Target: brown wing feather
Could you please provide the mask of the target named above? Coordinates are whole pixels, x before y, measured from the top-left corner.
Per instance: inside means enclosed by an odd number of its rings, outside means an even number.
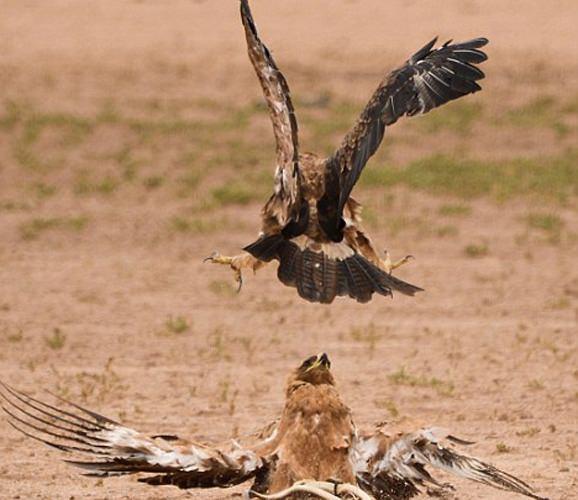
[[[408,433],[401,433],[391,436],[378,431],[372,435],[360,436],[355,445],[355,468],[360,485],[380,500],[398,499],[407,499],[418,494],[421,486],[446,487],[436,481],[427,470],[428,466],[442,470],[453,475],[488,485],[495,488],[514,492],[538,500],[547,500],[535,494],[530,486],[520,479],[491,465],[472,457],[460,454],[442,441],[454,444],[472,444],[470,442],[459,439],[438,428],[430,428]]]
[[[483,78],[485,74],[475,66],[487,59],[486,54],[479,49],[487,44],[488,40],[484,38],[478,38],[463,43],[455,44],[446,43],[437,49],[433,49],[436,39],[430,42],[417,52],[401,67],[397,69],[384,79],[375,92],[353,128],[346,136],[337,151],[326,161],[326,192],[318,204],[320,223],[329,237],[338,242],[342,237],[342,212],[352,190],[369,158],[376,152],[383,138],[386,127],[394,123],[401,117],[425,113],[438,106],[481,89],[477,81]]]
[[[240,483],[255,475],[265,464],[263,459],[251,449],[237,448],[227,451],[192,443],[185,446],[178,446],[170,436],[168,440],[148,437],[101,415],[59,398],[62,404],[52,405],[26,395],[0,382],[0,399],[10,425],[25,435],[63,452],[72,454],[72,458],[65,461],[84,470],[86,475],[103,477],[133,474],[138,472],[153,473],[158,475],[139,479],[150,484],[173,484],[182,488],[201,487],[225,487]],[[64,410],[62,402],[71,410]]]
[[[241,0],[241,16],[246,36],[249,56],[260,82],[269,109],[276,141],[277,161],[277,168],[275,176],[275,192],[285,200],[290,208],[299,198],[299,162],[298,139],[298,127],[288,85],[283,75],[277,66],[270,52],[260,39],[249,7],[248,0]],[[285,220],[290,215],[286,213]]]

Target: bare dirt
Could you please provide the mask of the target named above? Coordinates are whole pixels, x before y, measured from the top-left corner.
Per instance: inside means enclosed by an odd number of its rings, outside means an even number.
[[[396,187],[388,190],[364,189],[357,196],[374,211],[373,238],[396,257],[410,253],[417,258],[397,274],[427,290],[416,298],[375,299],[364,306],[342,298],[329,307],[305,303],[276,280],[274,265],[248,278],[240,295],[233,293],[228,270],[200,263],[214,249],[233,253],[254,238],[258,224],[259,200],[212,208],[214,227],[188,231],[168,230],[167,221],[208,197],[211,184],[220,180],[220,169],[209,171],[209,184],[182,197],[164,185],[154,190],[131,184],[82,196],[67,187],[75,165],[101,158],[103,171],[111,167],[110,153],[127,144],[138,158],[140,143],[114,120],[91,132],[80,149],[68,149],[66,166],[34,174],[17,146],[27,143],[21,127],[4,120],[0,126],[0,379],[38,396],[45,389],[57,392],[145,432],[168,432],[214,442],[256,430],[281,413],[285,375],[305,357],[324,350],[330,355],[341,392],[361,427],[408,416],[452,429],[455,434],[478,443],[467,451],[525,479],[552,500],[578,497],[578,236],[576,197],[561,203],[529,197],[497,202],[493,198],[457,199]],[[555,155],[577,144],[575,113],[559,136],[552,128],[496,128],[492,116],[546,95],[567,107],[575,103],[578,74],[576,39],[578,5],[573,0],[420,2],[368,0],[295,0],[280,2],[254,1],[254,17],[301,103],[325,93],[362,102],[387,70],[433,36],[461,39],[485,34],[491,41],[485,92],[473,98],[484,106],[485,120],[466,136],[448,130],[431,136],[401,121],[391,135],[392,158],[401,163],[435,152],[467,153],[484,160]],[[212,119],[214,101],[231,108],[259,100],[259,89],[246,57],[236,1],[2,0],[0,4],[0,85],[5,116],[13,102],[44,112],[94,116],[109,103],[135,118],[153,116],[159,106],[190,120]],[[96,480],[82,477],[60,461],[58,453],[20,436],[0,419],[0,498],[229,498],[229,491],[183,492],[171,487],[154,488],[137,483],[135,478]],[[184,146],[168,137],[145,161],[144,172],[171,177],[173,158]],[[507,499],[513,495],[453,479],[460,499]],[[58,163],[61,143],[45,133],[35,143],[35,155]],[[271,148],[266,116],[260,113],[244,135]],[[528,223],[536,213],[554,214],[554,223]],[[250,171],[273,169],[260,160]]]

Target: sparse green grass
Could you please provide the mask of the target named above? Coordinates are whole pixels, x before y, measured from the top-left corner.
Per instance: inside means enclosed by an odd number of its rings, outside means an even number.
[[[469,205],[461,204],[445,204],[440,206],[438,210],[439,215],[451,217],[462,217],[470,215],[472,213],[472,209]]]
[[[571,114],[571,108],[565,106],[561,106],[559,101],[554,96],[541,96],[527,103],[511,110],[505,115],[505,123],[519,127],[538,128],[551,128],[560,136],[566,136],[570,131],[570,126],[564,120],[564,114]]]
[[[233,297],[237,295],[237,288],[233,285],[232,281],[214,280],[209,285],[209,290],[216,295],[220,296],[229,297]]]
[[[108,360],[103,370],[99,372],[82,372],[74,376],[74,385],[80,388],[80,396],[83,402],[95,400],[100,402],[113,397],[118,398],[119,393],[127,388],[122,382],[121,378],[115,371],[112,366],[114,360],[111,356]]]
[[[550,233],[555,232],[559,232],[563,228],[564,224],[563,220],[559,215],[550,213],[530,213],[527,218],[527,222],[530,227],[534,229],[539,229]]]
[[[51,337],[45,337],[45,341],[48,346],[49,347],[54,350],[59,350],[63,348],[65,344],[66,339],[66,335],[62,332],[60,328],[54,328]]]
[[[41,199],[52,197],[56,194],[57,190],[55,186],[48,184],[44,182],[37,182],[33,184],[32,188],[37,197]]]
[[[156,175],[147,177],[143,180],[143,184],[145,188],[149,190],[153,190],[158,188],[162,186],[164,183],[164,178],[160,176]]]
[[[392,418],[397,418],[400,414],[399,410],[396,405],[394,401],[390,399],[380,399],[375,401],[375,405],[379,408],[383,408],[387,410]]]
[[[353,327],[350,331],[350,336],[354,341],[362,343],[366,345],[369,352],[372,354],[375,350],[377,343],[381,338],[382,336],[377,330],[376,326],[372,323],[371,323],[364,327]]]
[[[456,236],[459,234],[459,230],[456,226],[452,225],[444,225],[437,228],[436,227],[435,233],[440,237],[451,237]]]
[[[549,242],[554,244],[560,242],[564,225],[564,221],[559,215],[551,213],[530,213],[526,219],[528,226],[532,229],[539,230],[546,234]]]
[[[388,377],[391,383],[398,385],[405,385],[415,387],[433,388],[439,395],[445,396],[449,396],[454,393],[455,387],[452,382],[442,380],[435,377],[427,377],[422,375],[416,376],[407,372],[405,367],[402,367],[395,372],[391,373]]]
[[[167,332],[174,334],[181,334],[189,330],[190,328],[189,322],[182,316],[169,316],[165,322],[165,328]]]
[[[163,185],[177,186],[176,195],[194,198],[200,187],[210,189],[204,205],[215,209],[227,205],[243,205],[256,201],[264,201],[271,190],[274,156],[274,142],[272,136],[252,133],[249,125],[255,121],[268,121],[267,110],[260,100],[237,109],[215,103],[196,102],[197,108],[212,111],[197,119],[186,118],[179,106],[162,99],[153,99],[143,103],[136,116],[109,101],[95,114],[82,115],[51,110],[40,110],[22,103],[7,101],[0,117],[0,128],[8,137],[14,160],[28,170],[32,178],[29,183],[38,198],[47,198],[61,192],[71,191],[79,195],[108,195],[118,192],[128,183],[147,191],[157,189]],[[440,154],[419,159],[406,165],[383,165],[388,149],[382,148],[362,175],[360,184],[367,187],[403,185],[438,195],[450,195],[465,198],[488,196],[503,200],[518,196],[537,195],[565,203],[578,193],[578,150],[570,150],[553,157],[484,161],[468,158],[466,150],[458,157]],[[300,116],[306,150],[309,144],[319,153],[331,153],[364,107],[364,102],[334,98],[325,92],[313,105],[305,106]],[[442,130],[466,133],[473,124],[487,120],[480,103],[459,101],[411,122],[433,133]],[[536,122],[536,117],[575,113],[575,109],[546,98],[512,114],[505,122]],[[120,143],[110,146],[114,151],[94,152],[92,138],[107,127],[113,127]],[[440,216],[468,216],[468,209],[453,208],[449,204],[440,208]],[[47,176],[54,170],[65,171],[64,166],[73,173],[55,181]],[[369,211],[365,217],[371,226],[378,222]],[[216,178],[222,179],[223,184],[216,187],[209,182]],[[158,162],[166,174],[159,175]],[[217,172],[220,177],[205,174]]]
[[[75,194],[82,196],[97,194],[104,195],[109,195],[116,191],[119,186],[119,181],[114,176],[108,175],[100,179],[93,179],[92,176],[85,172],[82,172],[78,177],[73,188]]]
[[[224,217],[218,218],[204,218],[192,216],[188,217],[184,216],[173,216],[169,221],[169,226],[172,230],[183,233],[202,234],[206,234],[225,229],[231,227],[232,223],[229,219]],[[235,227],[239,227],[239,224],[234,224]]]
[[[464,253],[467,257],[472,258],[479,258],[487,256],[489,253],[489,249],[488,245],[484,243],[478,244],[468,244],[464,249]]]
[[[24,338],[23,330],[19,328],[20,329],[16,329],[16,331],[10,332],[11,333],[6,332],[6,338],[9,342],[13,343],[17,343],[21,342]]]
[[[178,195],[182,197],[187,197],[194,193],[197,188],[202,180],[202,176],[200,171],[194,169],[190,169],[177,180],[179,187]]]
[[[208,338],[208,350],[211,358],[218,361],[221,360],[230,360],[231,357],[228,351],[229,342],[226,337],[226,333],[225,329],[222,325],[218,325],[220,326],[215,327]]]
[[[449,104],[426,115],[415,120],[416,126],[420,126],[423,131],[430,133],[435,133],[444,130],[449,130],[455,133],[462,134],[466,134],[470,133],[472,126],[482,117],[483,109],[481,103],[464,101],[460,100]]]
[[[17,162],[22,166],[32,171],[48,171],[62,162],[58,159],[38,154],[34,149],[35,144],[47,128],[59,133],[58,148],[73,148],[82,142],[92,130],[92,125],[89,119],[71,114],[63,113],[39,113],[31,111],[19,114],[18,120],[21,124],[21,131],[13,144],[12,153]]]
[[[518,431],[517,430],[516,435],[520,437],[533,437],[540,433],[541,432],[540,428],[535,427],[531,427],[522,431]]]
[[[261,198],[261,197],[258,191],[249,185],[242,182],[232,181],[212,190],[212,195],[215,201],[224,206],[227,205],[244,205]]]
[[[570,197],[578,195],[578,150],[570,150],[560,155],[550,157],[527,159],[518,159],[488,162],[460,157],[437,155],[423,158],[410,163],[406,167],[385,166],[368,166],[360,180],[361,185],[368,187],[388,187],[400,184],[439,195],[452,195],[464,198],[491,196],[499,200],[506,200],[514,197],[535,195],[565,203]]]
[[[23,240],[33,240],[38,238],[43,233],[49,230],[60,229],[75,231],[80,231],[84,229],[88,223],[89,220],[87,216],[79,216],[75,217],[62,217],[40,218],[35,218],[20,225],[20,234]]]
[[[550,300],[547,304],[548,308],[554,310],[563,310],[568,309],[570,308],[572,304],[569,298],[565,296],[561,297],[558,297],[560,298]]]

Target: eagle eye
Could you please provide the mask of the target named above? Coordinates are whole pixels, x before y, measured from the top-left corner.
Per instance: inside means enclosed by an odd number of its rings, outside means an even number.
[[[302,363],[301,368],[304,369],[309,367],[317,360],[317,356],[312,356],[308,358]]]

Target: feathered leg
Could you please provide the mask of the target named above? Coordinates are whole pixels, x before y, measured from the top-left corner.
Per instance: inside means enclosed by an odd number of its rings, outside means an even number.
[[[210,262],[216,264],[229,265],[234,272],[235,278],[238,285],[237,292],[240,292],[243,284],[243,278],[242,273],[243,269],[250,269],[255,272],[266,264],[266,262],[257,259],[248,253],[244,253],[233,256],[224,256],[216,251],[209,256],[205,258],[203,262]]]

